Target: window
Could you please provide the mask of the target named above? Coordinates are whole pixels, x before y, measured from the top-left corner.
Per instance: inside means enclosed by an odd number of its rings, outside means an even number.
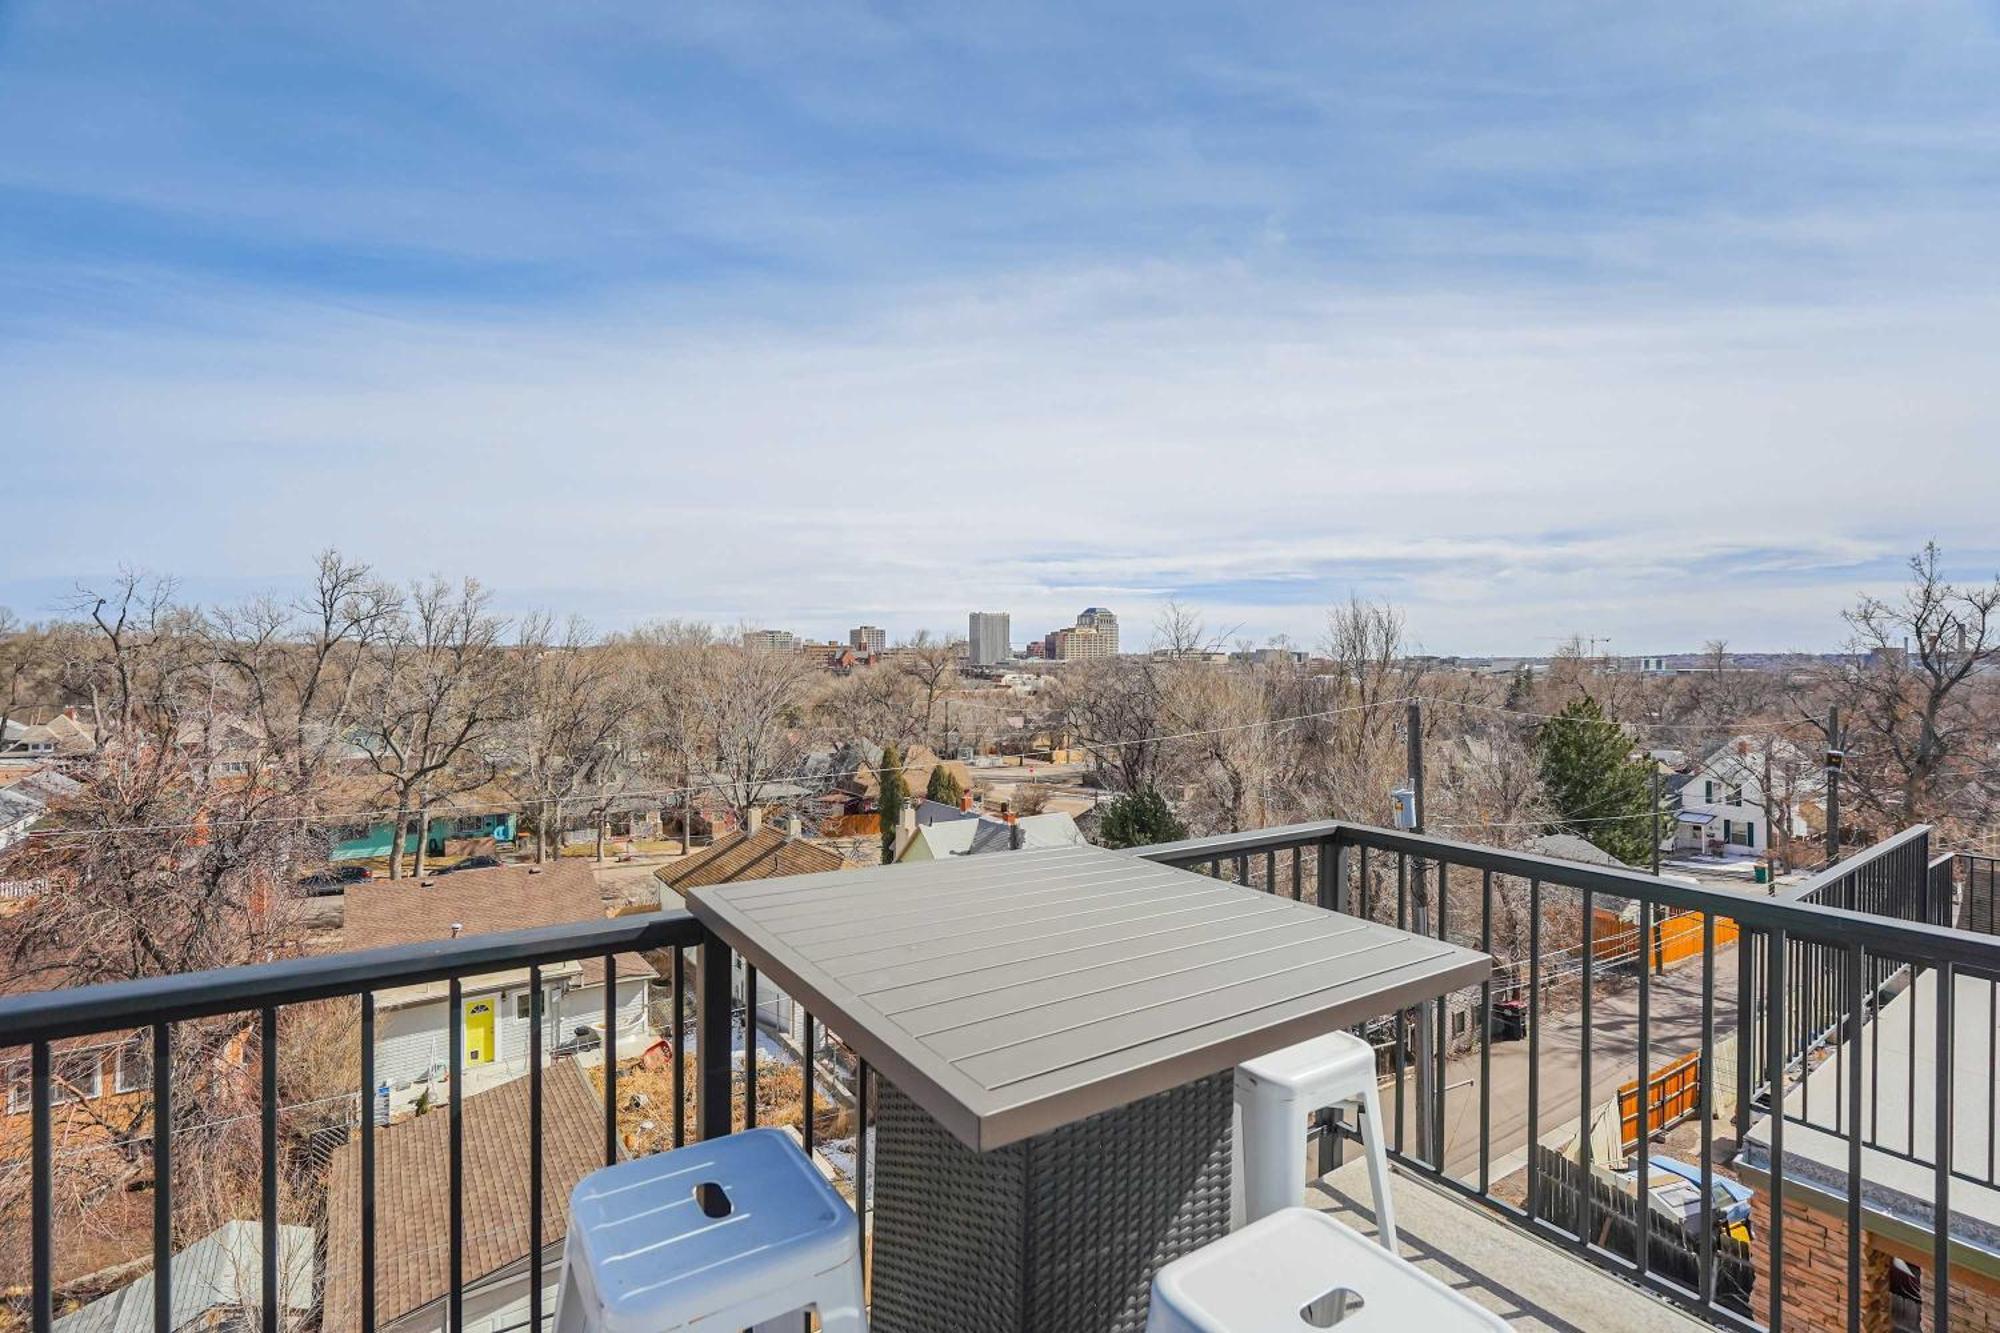
[[[1704,801],[1714,803],[1716,792],[1716,783],[1712,780],[1704,780]]]
[[[120,1046],[117,1053],[114,1090],[119,1093],[128,1093],[146,1090],[152,1086],[152,1052],[149,1043],[143,1038],[135,1037]]]
[[[1746,821],[1736,829],[1736,835],[1731,838],[1732,843],[1747,847],[1756,847],[1755,834],[1756,826],[1754,822]]]
[[[1729,786],[1727,794],[1727,803],[1734,805],[1743,805],[1744,788],[1739,784]]]
[[[53,1059],[49,1104],[55,1106],[80,1099],[94,1099],[102,1093],[101,1050],[94,1048],[89,1050],[56,1054]],[[19,1114],[30,1110],[32,1102],[31,1064],[24,1060],[8,1066],[8,1114]]]

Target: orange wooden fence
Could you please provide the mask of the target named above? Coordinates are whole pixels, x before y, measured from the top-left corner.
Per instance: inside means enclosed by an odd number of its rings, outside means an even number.
[[[1646,1116],[1649,1138],[1696,1113],[1699,1107],[1701,1070],[1698,1052],[1692,1052],[1653,1072],[1648,1089]],[[1618,1089],[1621,1143],[1627,1151],[1637,1146],[1640,1129],[1638,1097],[1639,1081],[1635,1079]]]

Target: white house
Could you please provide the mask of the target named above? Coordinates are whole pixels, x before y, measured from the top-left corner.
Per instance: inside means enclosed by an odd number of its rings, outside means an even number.
[[[1804,818],[1807,804],[1818,797],[1821,779],[1809,753],[1787,742],[1740,736],[1719,746],[1694,765],[1679,788],[1680,807],[1676,815],[1675,848],[1719,853],[1766,854],[1774,821],[1792,837],[1807,837],[1811,831]],[[1766,794],[1767,772],[1773,791]]]
[[[1071,815],[1058,811],[1006,820],[985,817],[936,823],[915,828],[903,843],[896,859],[902,863],[1020,849],[1036,849],[1085,845],[1086,841]]]
[[[355,950],[586,921],[606,915],[588,864],[571,860],[450,873],[422,880],[375,880],[349,885],[344,904],[343,946]],[[392,1102],[401,1103],[426,1086],[436,1095],[444,1089],[450,1058],[450,995],[448,982],[384,989],[376,995],[376,1076],[392,1088]],[[531,1032],[529,971],[522,968],[461,979],[463,1068],[467,1089],[474,1091],[522,1076],[527,1071]],[[606,967],[601,957],[542,966],[545,1053],[600,1049],[604,1034]],[[621,1055],[635,1054],[653,1037],[648,1015],[653,968],[637,955],[619,955],[615,980],[617,1038]]]

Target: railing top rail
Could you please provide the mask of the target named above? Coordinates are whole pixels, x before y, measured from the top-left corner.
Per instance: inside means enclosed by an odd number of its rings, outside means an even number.
[[[1592,866],[1545,856],[1341,821],[1323,821],[1249,833],[1192,839],[1135,849],[1133,854],[1160,861],[1181,863],[1316,843],[1361,846],[1609,895],[1732,918],[1752,930],[1781,931],[1825,942],[1855,943],[1886,957],[1948,961],[1988,971],[2000,970],[2000,938],[1781,897],[1765,897],[1652,876],[1637,870]],[[1840,867],[1849,869],[1874,853],[1872,849]]]
[[[1805,883],[1782,891],[1776,895],[1781,899],[1802,899],[1840,881],[1858,869],[1911,843],[1928,840],[1931,830],[1930,825],[1915,825],[1864,849],[1852,857],[1829,864]]]
[[[704,930],[685,908],[666,911],[328,955],[0,997],[0,1047],[57,1039],[320,999],[621,952],[695,944]]]

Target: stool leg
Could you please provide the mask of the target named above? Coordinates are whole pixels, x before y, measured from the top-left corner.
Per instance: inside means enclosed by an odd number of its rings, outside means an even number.
[[[827,1286],[840,1288],[837,1292],[825,1292],[817,1307],[821,1333],[866,1333],[867,1326],[860,1268],[858,1258],[849,1268],[838,1274],[828,1275]]]
[[[1385,1141],[1378,1093],[1372,1078],[1358,1098],[1362,1112],[1360,1134],[1373,1194],[1379,1242],[1393,1254],[1399,1251]]]
[[[1295,1096],[1277,1085],[1265,1085],[1240,1102],[1243,1113],[1238,1148],[1243,1160],[1245,1224],[1253,1223],[1281,1209],[1302,1205],[1304,1197],[1304,1114]]]

